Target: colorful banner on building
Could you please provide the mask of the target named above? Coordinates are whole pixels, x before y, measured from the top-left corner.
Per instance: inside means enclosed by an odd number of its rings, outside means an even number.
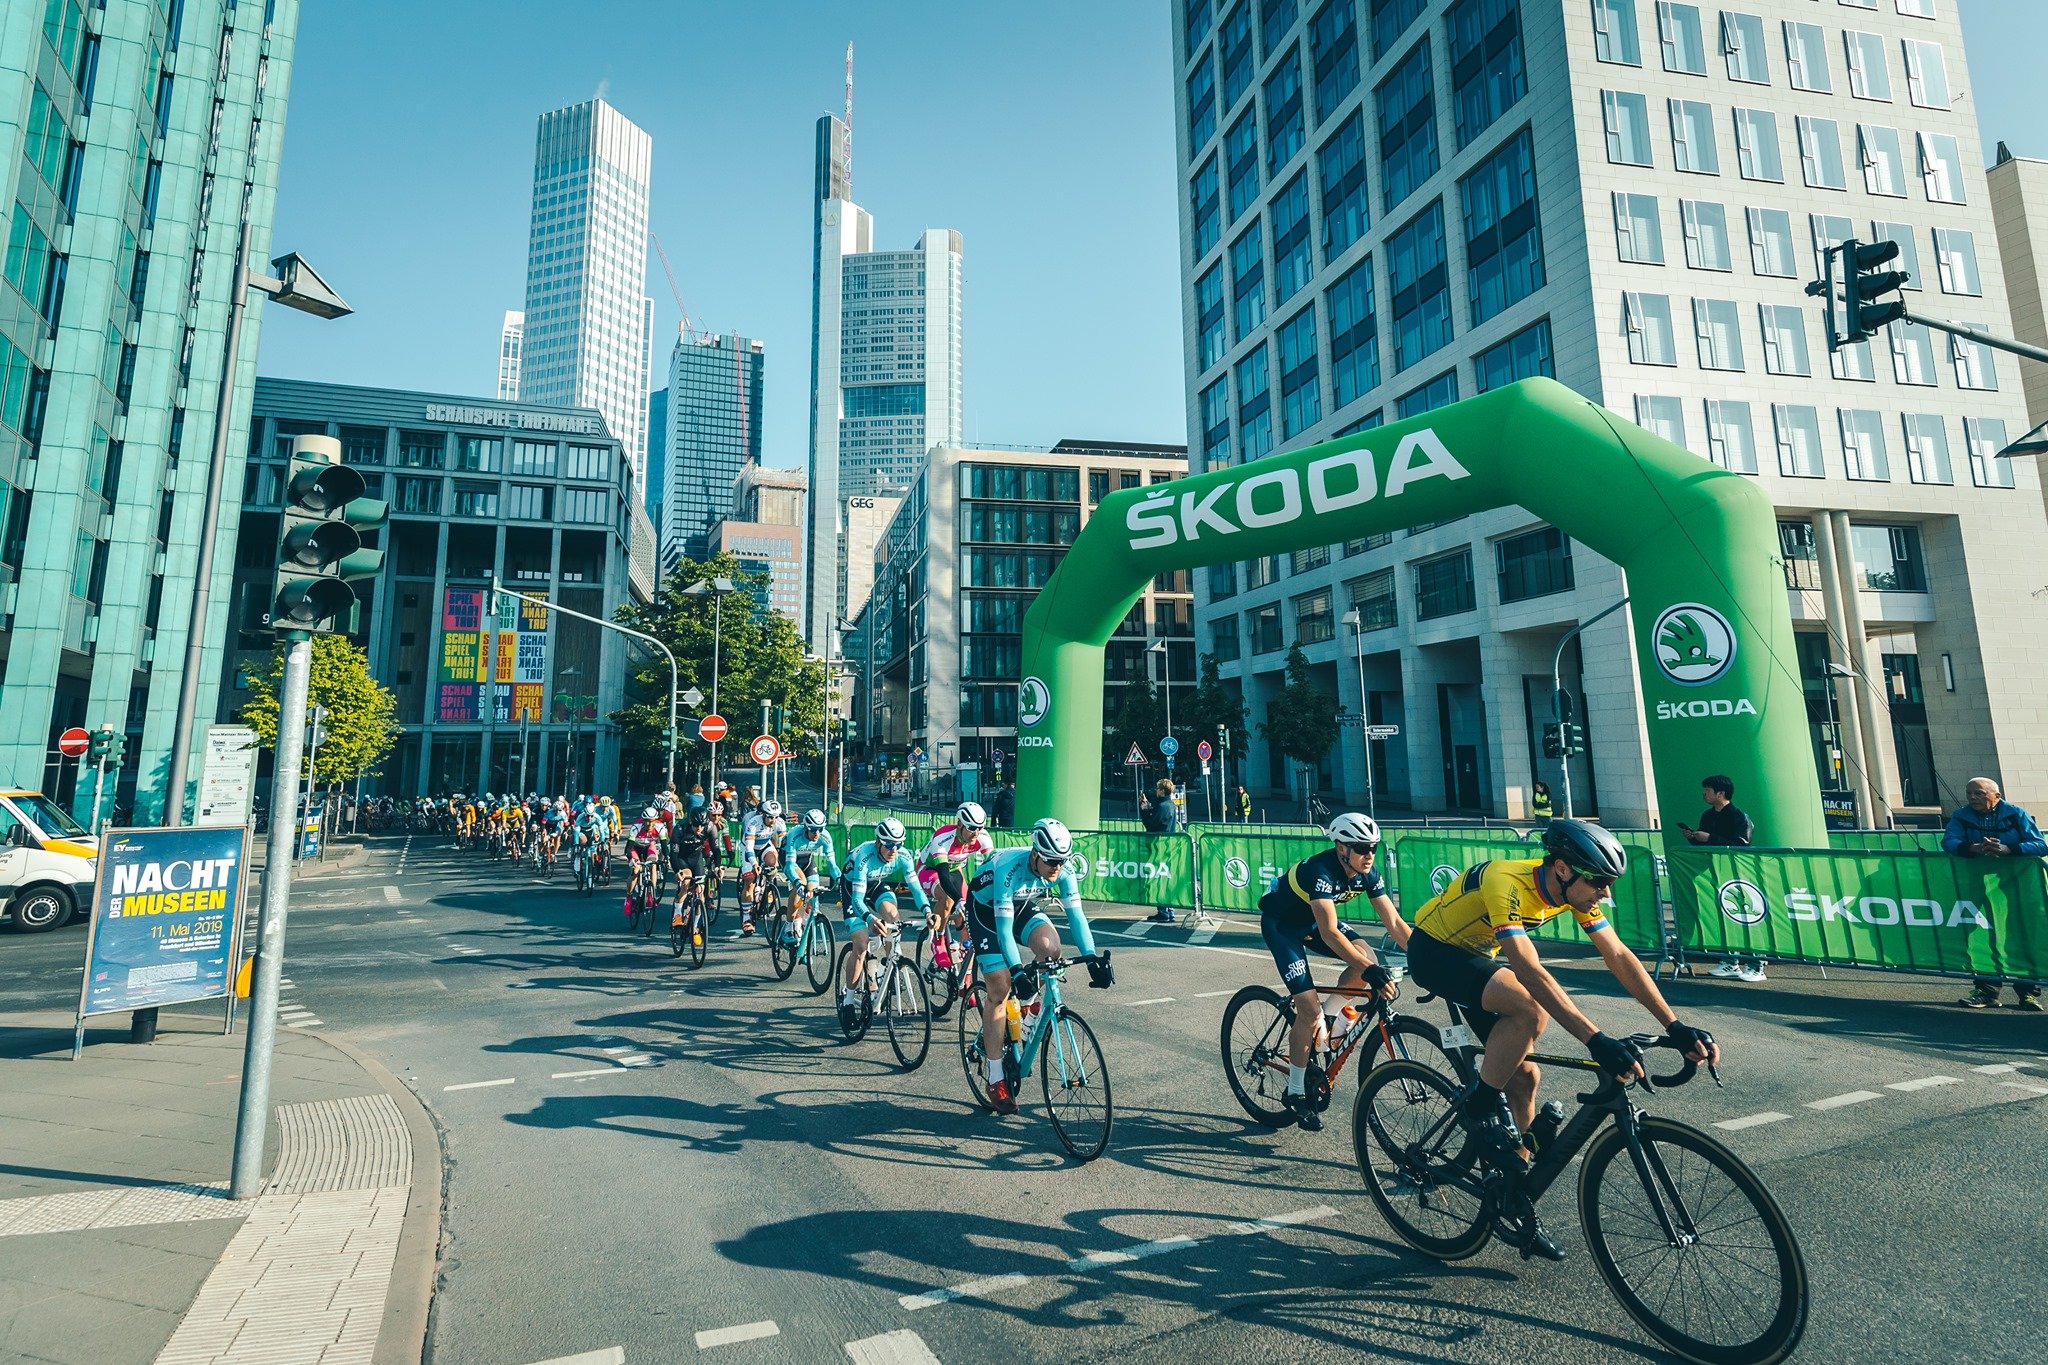
[[[448,723],[481,720],[488,675],[498,723],[544,720],[544,691],[548,666],[547,608],[521,599],[501,598],[499,608],[487,614],[485,590],[449,587],[444,593],[437,719]]]
[[[238,827],[110,830],[100,857],[79,1015],[83,1017],[225,997],[230,991],[246,859],[245,829]]]

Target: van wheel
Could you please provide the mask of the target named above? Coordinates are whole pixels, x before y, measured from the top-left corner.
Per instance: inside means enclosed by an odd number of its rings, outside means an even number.
[[[60,886],[44,884],[33,887],[15,896],[11,906],[13,917],[11,928],[18,933],[36,933],[52,931],[65,923],[72,917],[74,905],[70,892]]]

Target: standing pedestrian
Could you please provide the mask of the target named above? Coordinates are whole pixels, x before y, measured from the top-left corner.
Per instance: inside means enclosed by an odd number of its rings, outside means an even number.
[[[2031,814],[2024,809],[2004,800],[1998,782],[1987,777],[1975,777],[1966,785],[1966,804],[1950,815],[1944,832],[1943,851],[1959,857],[2041,857],[2048,854],[2048,845]],[[2041,1012],[2041,982],[1992,976],[1976,976],[1971,992],[1957,1003],[1971,1009],[1997,1008],[2002,987],[2010,983],[2014,990],[2018,1010]]]
[[[997,827],[1008,828],[1012,821],[1014,809],[1014,784],[1006,781],[1000,783],[992,803],[992,817]]]
[[[1241,782],[1237,789],[1237,794],[1240,813],[1243,822],[1249,825],[1251,818],[1251,798],[1247,788]]]
[[[1695,845],[1723,847],[1748,847],[1752,841],[1755,827],[1750,817],[1733,804],[1734,784],[1730,776],[1715,774],[1702,779],[1702,799],[1706,806],[1698,830],[1681,822],[1679,828],[1688,842]],[[1759,982],[1766,979],[1763,959],[1737,956],[1716,966],[1710,974],[1717,977],[1738,979],[1747,982]]]
[[[1175,800],[1175,784],[1169,779],[1162,778],[1155,785],[1150,800],[1141,802],[1141,815],[1148,830],[1154,834],[1173,835],[1179,831],[1179,810]],[[1163,902],[1157,905],[1152,922],[1171,924],[1176,922],[1175,912],[1170,904]]]
[[[1531,819],[1548,822],[1553,817],[1553,801],[1551,791],[1546,782],[1538,780],[1533,785],[1530,806]]]

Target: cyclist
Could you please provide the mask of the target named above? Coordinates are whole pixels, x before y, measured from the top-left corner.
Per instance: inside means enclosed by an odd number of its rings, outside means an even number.
[[[626,846],[631,874],[625,912],[628,919],[632,916],[636,898],[634,892],[638,890],[643,874],[651,878],[653,890],[658,893],[660,865],[668,834],[656,807],[650,806],[643,810],[640,820],[628,835]]]
[[[991,857],[995,851],[991,836],[986,832],[987,816],[982,806],[970,800],[958,806],[954,823],[937,828],[920,857],[919,879],[937,907],[928,922],[927,931],[939,931],[959,920],[958,906],[963,894],[970,860]]]
[[[876,826],[875,837],[850,852],[841,878],[839,899],[852,950],[847,956],[848,966],[839,1006],[842,1022],[857,1005],[855,986],[865,969],[871,918],[890,925],[898,922],[897,887],[906,886],[918,910],[928,914],[931,907],[904,846],[907,831],[896,817],[885,817]]]
[[[1313,952],[1345,963],[1338,984],[1353,990],[1367,984],[1385,999],[1393,996],[1393,979],[1358,932],[1338,921],[1338,906],[1363,894],[1398,945],[1410,936],[1374,864],[1381,837],[1376,822],[1364,814],[1347,811],[1327,826],[1333,846],[1300,862],[1278,877],[1260,901],[1261,933],[1294,1006],[1285,1101],[1305,1131],[1318,1131],[1323,1126],[1318,1106],[1306,1092],[1307,1067],[1322,1005],[1312,980],[1308,957]]]
[[[671,848],[671,861],[676,870],[675,910],[672,923],[680,924],[681,905],[693,884],[703,879],[713,837],[712,825],[703,807],[686,811],[676,830]]]
[[[827,877],[836,883],[841,874],[824,810],[813,809],[803,814],[798,828],[790,832],[783,845],[783,854],[794,873],[806,881],[813,894],[822,889]],[[784,939],[795,942],[800,925],[793,921],[785,926]]]
[[[754,934],[754,917],[758,878],[764,854],[778,853],[788,831],[780,803],[773,800],[762,801],[742,822],[742,869],[740,883],[741,937]],[[773,870],[776,860],[770,857],[767,861],[768,870]]]
[[[1604,1070],[1625,1083],[1643,1075],[1641,1050],[1626,1039],[1604,1033],[1580,1010],[1541,962],[1527,932],[1570,910],[1620,985],[1665,1029],[1666,1036],[1695,1062],[1719,1064],[1720,1049],[1709,1033],[1681,1022],[1633,952],[1612,932],[1600,908],[1627,865],[1627,853],[1607,830],[1576,820],[1553,820],[1546,828],[1541,859],[1492,859],[1469,868],[1416,912],[1407,948],[1410,974],[1420,986],[1462,1006],[1477,1035],[1489,1044],[1480,1061],[1479,1082],[1462,1104],[1483,1140],[1503,1155],[1527,1148],[1523,1136],[1534,1122],[1539,1069],[1527,1059],[1546,1024],[1554,1017]],[[1563,1258],[1560,1248],[1538,1229],[1532,1249],[1552,1260]]]

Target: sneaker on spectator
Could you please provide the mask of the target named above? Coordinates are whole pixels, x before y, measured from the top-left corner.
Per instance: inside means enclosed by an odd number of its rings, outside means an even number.
[[[1737,978],[1744,982],[1762,982],[1767,980],[1762,961],[1741,965],[1736,974]]]
[[[1973,988],[1971,992],[1956,1002],[1963,1007],[1973,1009],[1997,1008],[1999,1004],[1999,988],[1995,986],[1980,985]]]
[[[2039,989],[2016,989],[2016,995],[2017,999],[2015,1008],[2029,1012],[2044,1012]]]
[[[1709,974],[1713,977],[1727,979],[1737,977],[1740,972],[1740,965],[1733,958],[1723,961],[1712,969]]]

